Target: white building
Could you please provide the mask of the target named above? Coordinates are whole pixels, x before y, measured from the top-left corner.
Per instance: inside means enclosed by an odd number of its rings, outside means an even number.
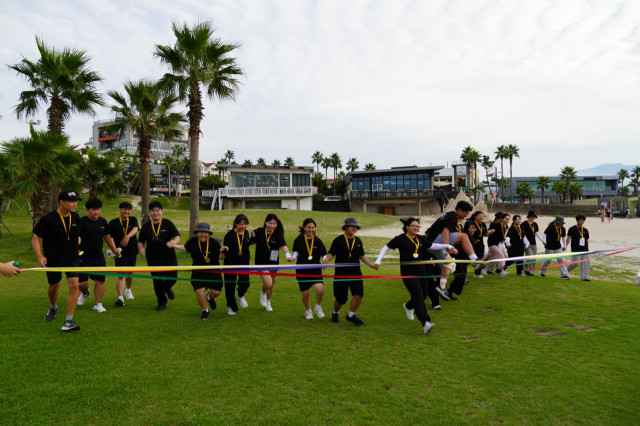
[[[223,189],[202,192],[203,199],[207,197],[212,199],[212,210],[225,208],[241,209],[252,208],[302,210],[311,211],[313,195],[317,193],[317,188],[312,186],[314,170],[311,166],[292,167],[270,166],[261,167],[226,164],[217,164],[217,168],[225,170],[230,183]]]

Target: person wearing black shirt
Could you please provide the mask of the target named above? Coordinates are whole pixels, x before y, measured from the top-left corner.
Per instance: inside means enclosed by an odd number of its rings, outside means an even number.
[[[151,220],[142,225],[140,232],[140,237],[138,243],[138,250],[141,256],[146,257],[148,266],[177,266],[178,264],[175,249],[176,244],[180,242],[180,235],[174,224],[169,220],[163,218],[163,208],[161,202],[154,201],[149,204],[149,212]],[[151,272],[152,277],[159,277],[153,279],[154,290],[156,295],[158,304],[156,310],[161,311],[166,309],[167,299],[174,299],[175,295],[172,289],[178,274],[176,269],[172,271],[165,271]],[[144,245],[146,242],[146,250]]]
[[[294,241],[292,249],[294,253],[292,257],[287,259],[290,262],[297,260],[297,264],[301,265],[320,264],[324,259],[327,254],[326,248],[321,240],[316,234],[316,222],[311,218],[306,218],[300,228],[300,234]],[[305,317],[308,321],[313,319],[313,312],[310,307],[310,289],[313,287],[316,294],[316,303],[313,309],[320,320],[325,317],[321,304],[324,295],[324,291],[322,273],[322,267],[310,269],[300,269],[298,273],[306,276],[296,276],[302,296],[302,302],[306,309],[305,313]]]
[[[365,254],[362,242],[355,234],[360,227],[355,217],[348,217],[342,229],[346,232],[334,239],[323,263],[328,264],[335,256],[336,264],[358,264],[353,266],[345,267],[336,270],[333,286],[335,300],[333,305],[332,322],[339,323],[339,309],[348,301],[348,292],[351,291],[352,299],[346,320],[356,325],[363,325],[363,322],[355,315],[363,297],[363,280],[359,278],[340,279],[339,275],[348,276],[361,276],[362,274],[359,263],[361,259],[368,266],[374,268],[374,266],[369,260]]]
[[[255,252],[255,265],[275,265],[279,264],[279,252],[281,249],[287,258],[292,256],[286,244],[284,233],[284,228],[281,222],[275,214],[271,213],[266,216],[263,227],[257,229],[252,232],[252,236],[255,240],[256,247]],[[260,294],[260,303],[268,312],[273,310],[270,302],[273,292],[273,288],[276,282],[276,270],[268,270],[275,275],[260,275],[263,284]]]
[[[571,251],[577,253],[589,251],[589,233],[588,229],[584,228],[584,223],[586,220],[586,216],[577,214],[576,219],[577,224],[569,228],[567,232],[567,239],[566,244],[571,246]],[[589,281],[590,264],[589,255],[585,254],[579,254],[572,257],[573,263],[567,267],[568,271],[574,270],[580,264],[580,273],[582,281]]]
[[[210,237],[212,234],[209,223],[199,223],[194,232],[195,236],[191,238],[183,245],[176,245],[176,249],[182,250],[188,252],[192,259],[192,266],[198,266],[219,265],[219,260],[221,252],[221,247],[218,241]],[[219,269],[205,270],[198,269],[191,272],[191,283],[201,310],[201,320],[208,320],[209,316],[209,311],[207,307],[207,301],[213,311],[216,309],[216,305],[215,298],[219,296],[223,286],[220,271]],[[209,288],[209,293],[205,296],[205,289]]]
[[[104,240],[115,254],[120,254],[108,232],[108,224],[106,220],[100,216],[101,212],[102,202],[99,198],[91,198],[84,204],[88,214],[80,219],[79,235],[80,239],[80,247],[79,266],[84,267],[105,267],[106,264],[102,249]],[[94,293],[95,303],[92,309],[99,313],[103,313],[107,311],[102,304],[102,300],[105,289],[105,276],[97,273],[91,273],[85,274],[81,273],[79,276],[79,285],[80,295],[76,304],[82,306],[90,294],[88,280],[90,279],[94,280]]]
[[[222,249],[224,254],[224,265],[250,265],[250,253],[249,246],[255,242],[249,233],[246,229],[249,223],[248,218],[243,214],[239,214],[234,218],[233,229],[224,236]],[[249,274],[230,271],[224,273],[225,294],[227,306],[227,314],[233,316],[238,310],[238,303],[242,308],[247,308],[248,304],[244,296],[248,291],[250,284]],[[236,284],[237,286],[237,297],[236,294]]]
[[[80,218],[76,211],[78,198],[73,191],[63,191],[58,196],[59,209],[49,213],[42,217],[33,230],[31,245],[36,256],[40,267],[78,267],[78,231]],[[79,330],[80,326],[73,321],[73,316],[76,306],[79,289],[78,272],[66,272],[69,289],[66,317],[61,331],[70,331]],[[46,272],[47,279],[49,284],[48,295],[50,302],[50,307],[44,320],[50,322],[54,320],[58,309],[57,300],[62,274],[58,272]]]
[[[427,311],[424,301],[429,290],[429,283],[424,265],[414,263],[430,258],[428,247],[437,250],[447,250],[454,254],[458,253],[452,245],[446,244],[431,243],[425,236],[419,235],[420,223],[418,218],[409,217],[401,219],[404,234],[396,236],[382,248],[373,266],[377,269],[389,249],[398,249],[400,254],[400,274],[406,277],[402,280],[411,297],[410,301],[403,305],[409,321],[414,319],[414,311],[422,325],[424,333],[428,334],[434,326]]]
[[[522,225],[523,232],[529,244],[525,249],[525,255],[530,256],[535,256],[537,253],[537,249],[536,238],[542,242],[543,238],[539,231],[539,227],[535,220],[538,217],[535,211],[529,211],[526,220]],[[535,260],[531,259],[527,259],[524,265],[524,274],[528,276],[535,276]]]
[[[488,233],[487,244],[489,248],[489,256],[487,260],[498,260],[495,262],[488,263],[486,269],[488,274],[493,274],[493,268],[497,266],[496,271],[502,276],[509,274],[502,269],[505,264],[504,260],[505,256],[500,247],[500,244],[503,244],[506,239],[506,235],[507,229],[503,222],[505,217],[509,217],[509,215],[502,212],[496,212],[495,214],[494,221],[490,224]]]
[[[481,260],[486,260],[489,254],[485,254],[485,249],[484,238],[494,233],[496,229],[489,231],[484,221],[484,216],[482,211],[478,210],[472,214],[471,218],[466,222],[463,230],[468,236],[477,257]],[[483,278],[486,273],[485,264],[474,265],[474,278]],[[475,230],[474,232],[470,232],[469,229],[472,224]],[[456,265],[456,277],[458,273],[457,271],[458,267]]]
[[[547,227],[544,232],[543,239],[543,243],[545,247],[545,254],[550,254],[561,253],[566,250],[566,231],[564,227],[564,217],[557,216]],[[566,265],[564,265],[562,258],[555,258],[556,262],[558,263],[561,274],[561,279],[569,279],[568,271]],[[541,266],[541,272],[540,274],[542,277],[546,276],[546,269],[554,259],[551,258],[544,261]]]
[[[524,233],[521,225],[522,223],[521,215],[514,215],[512,224],[507,233],[505,244],[507,248],[508,256],[511,257],[520,257],[524,256],[525,245],[526,247]],[[516,265],[516,271],[518,276],[526,276],[523,272],[523,260],[519,260],[515,261]],[[515,262],[513,261],[507,261],[505,264],[505,269]]]
[[[139,230],[138,222],[136,217],[130,215],[133,206],[128,202],[122,202],[119,206],[119,217],[110,221],[108,227],[109,233],[113,239],[115,245],[121,249],[121,256],[115,259],[115,265],[119,267],[136,266],[138,251],[137,240],[136,236]],[[134,298],[131,290],[133,279],[132,277],[117,277],[116,284],[117,298],[115,304],[118,308],[124,306],[124,299],[130,300]]]

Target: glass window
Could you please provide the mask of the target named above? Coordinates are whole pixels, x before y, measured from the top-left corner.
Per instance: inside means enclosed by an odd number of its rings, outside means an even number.
[[[290,187],[291,185],[290,178],[290,174],[288,173],[281,173],[280,175],[279,173],[280,183],[280,187]]]
[[[292,186],[296,187],[297,186],[310,186],[310,175],[308,174],[292,174]]]

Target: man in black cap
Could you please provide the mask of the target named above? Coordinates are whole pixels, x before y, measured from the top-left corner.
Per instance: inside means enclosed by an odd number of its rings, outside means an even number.
[[[128,202],[123,202],[119,204],[119,217],[109,222],[108,229],[115,245],[121,249],[121,257],[115,259],[115,265],[119,267],[135,267],[138,253],[137,238],[136,238],[139,228],[137,218],[131,215],[132,205]],[[117,297],[115,304],[118,308],[124,306],[125,297],[128,300],[134,298],[131,292],[133,277],[117,277],[116,285]]]
[[[363,322],[356,316],[356,312],[363,298],[363,282],[361,278],[353,278],[353,276],[363,276],[359,265],[361,259],[368,267],[375,268],[365,254],[362,242],[355,234],[360,227],[356,219],[352,217],[348,217],[342,229],[346,232],[334,239],[323,263],[328,264],[335,256],[336,264],[357,264],[357,265],[336,269],[333,285],[335,299],[332,314],[332,322],[339,323],[339,309],[348,301],[348,291],[351,291],[352,299],[346,320],[356,325],[363,325]],[[349,276],[351,278],[341,279],[338,275]]]
[[[34,228],[31,244],[38,261],[39,267],[78,267],[78,231],[80,218],[76,212],[78,198],[74,191],[64,191],[58,194],[59,208],[43,216]],[[75,272],[65,272],[69,287],[66,316],[62,331],[72,331],[79,330],[80,326],[73,321],[73,316],[76,306],[79,290],[79,274]],[[48,292],[50,307],[44,319],[48,322],[52,322],[56,316],[58,308],[57,301],[62,272],[46,272],[49,287]]]
[[[543,243],[543,238],[539,231],[539,226],[535,221],[538,217],[534,210],[528,212],[526,220],[521,227],[524,232],[523,232],[526,239],[525,244],[525,256],[535,256],[537,253],[536,237]],[[525,261],[524,268],[524,274],[528,276],[535,276],[535,261],[530,259]],[[529,244],[527,248],[527,243]]]
[[[543,241],[545,248],[545,254],[563,253],[566,249],[566,231],[564,227],[564,217],[557,216],[549,225],[544,232]],[[561,279],[569,279],[567,267],[561,258],[556,258],[561,274]],[[541,271],[540,275],[543,277],[546,276],[546,268],[552,263],[553,257],[544,261],[541,266]]]

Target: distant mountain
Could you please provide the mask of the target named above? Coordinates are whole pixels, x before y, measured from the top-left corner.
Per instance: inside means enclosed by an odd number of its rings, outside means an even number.
[[[608,176],[617,175],[618,171],[622,169],[626,169],[630,172],[637,165],[624,165],[620,163],[613,164],[602,164],[595,167],[586,169],[578,170],[577,173],[580,176]]]

